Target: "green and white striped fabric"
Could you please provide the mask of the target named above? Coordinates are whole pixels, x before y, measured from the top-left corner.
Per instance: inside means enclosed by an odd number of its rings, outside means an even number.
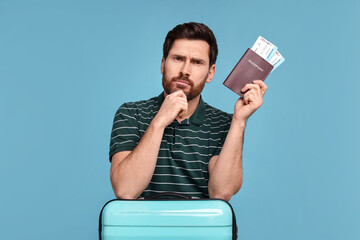
[[[179,123],[176,120],[165,129],[160,148],[155,171],[149,185],[141,195],[141,197],[146,197],[157,193],[166,192],[174,192],[189,196],[203,198],[208,198],[208,178],[209,180],[208,165],[209,161],[212,156],[219,155],[230,126],[232,115],[221,111],[205,103],[201,97],[198,107],[191,117]],[[130,151],[134,149],[145,132],[151,121],[159,110],[164,99],[164,94],[162,93],[158,96],[148,100],[126,103],[121,106],[117,111],[114,119],[110,145],[110,162],[112,156],[116,153],[122,151]]]

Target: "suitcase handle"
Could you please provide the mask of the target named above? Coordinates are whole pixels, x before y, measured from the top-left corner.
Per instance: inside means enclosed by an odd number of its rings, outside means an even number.
[[[162,198],[163,197],[175,197],[183,199],[188,199],[188,200],[192,199],[192,198],[181,194],[169,192],[164,192],[166,193],[161,193],[155,194],[151,196],[145,198],[145,200],[158,199]]]

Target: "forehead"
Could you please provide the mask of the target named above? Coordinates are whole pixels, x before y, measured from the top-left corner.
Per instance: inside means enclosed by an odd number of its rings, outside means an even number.
[[[169,54],[177,54],[189,56],[194,57],[201,58],[205,60],[209,60],[209,55],[210,47],[208,43],[206,41],[202,40],[196,40],[182,39],[178,39],[176,40],[175,40],[169,52]]]

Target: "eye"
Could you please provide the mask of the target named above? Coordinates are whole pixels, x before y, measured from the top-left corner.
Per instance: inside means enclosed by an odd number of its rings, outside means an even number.
[[[204,62],[201,60],[194,59],[193,61],[193,65],[194,64],[197,66],[202,66]]]
[[[182,57],[180,56],[174,56],[174,60],[177,61],[181,61],[182,59]]]

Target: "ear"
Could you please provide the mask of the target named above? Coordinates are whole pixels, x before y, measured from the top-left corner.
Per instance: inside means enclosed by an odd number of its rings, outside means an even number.
[[[165,61],[164,56],[161,61],[161,74],[165,73],[164,72],[165,65]]]
[[[215,72],[215,64],[214,64],[210,67],[208,75],[206,82],[209,83],[210,83],[214,76]]]

